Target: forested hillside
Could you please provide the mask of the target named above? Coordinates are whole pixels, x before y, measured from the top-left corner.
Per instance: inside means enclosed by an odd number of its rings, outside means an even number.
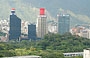
[[[23,20],[25,20],[31,22],[36,22],[36,20],[39,14],[39,8],[35,8],[37,7],[31,5],[31,3],[29,4],[25,4],[24,2],[20,2],[23,0],[0,0],[0,19],[8,19],[11,12],[11,8],[15,8],[16,10],[16,15],[19,17]],[[52,17],[51,16],[47,10],[46,11],[48,17],[48,21],[49,20],[54,18]]]
[[[57,14],[58,9],[61,8],[65,9],[66,10],[70,10],[78,14],[82,14],[90,16],[90,12],[89,14],[90,10],[90,6],[89,8],[90,0],[37,0],[39,1],[35,0],[22,0],[22,2],[30,3],[35,6],[38,7],[43,7],[48,8],[46,9],[52,13],[52,14],[56,12]]]
[[[78,36],[74,36],[69,33],[67,33],[63,35],[57,34],[53,34],[52,33],[45,35],[45,37],[43,39],[35,41],[31,40],[26,41],[28,40],[23,40],[19,42],[11,41],[10,41],[6,43],[4,43],[0,42],[0,57],[11,56],[20,56],[24,55],[22,56],[27,55],[38,55],[44,57],[42,58],[47,58],[45,57],[50,58],[61,58],[59,57],[64,58],[62,53],[69,52],[83,52],[83,49],[90,48],[90,39],[84,38]],[[74,58],[76,57],[72,57],[70,58]],[[79,56],[78,58],[80,58]]]
[[[48,18],[48,22],[49,20],[53,20],[57,19],[56,16],[57,18],[57,14],[62,12],[67,13],[71,15],[71,24],[72,26],[76,24],[85,24],[89,23],[90,25],[90,12],[89,14],[90,10],[90,6],[89,8],[90,0],[77,0],[79,1],[73,0],[66,0],[68,1],[64,0],[51,0],[53,1],[47,0],[0,0],[0,19],[8,19],[9,17],[11,8],[15,8],[16,10],[16,15],[22,19],[23,20],[28,20],[30,22],[36,22],[37,17],[39,14],[39,8],[42,7],[46,8],[46,13]]]

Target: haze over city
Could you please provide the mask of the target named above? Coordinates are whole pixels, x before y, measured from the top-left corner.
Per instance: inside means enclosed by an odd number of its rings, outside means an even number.
[[[90,10],[89,6],[90,2],[89,0],[85,1],[86,0],[80,0],[76,1],[72,0],[64,1],[66,0],[59,0],[53,1],[55,0],[50,1],[46,0],[26,0],[0,0],[0,36],[0,57],[5,57],[12,58],[10,57],[16,58],[18,57],[23,58],[27,58],[27,57],[31,58],[35,57],[33,58],[89,58],[90,56],[90,20]]]

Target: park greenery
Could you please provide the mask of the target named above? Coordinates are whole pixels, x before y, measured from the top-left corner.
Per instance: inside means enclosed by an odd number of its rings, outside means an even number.
[[[34,41],[36,40],[23,40],[19,42],[15,41],[11,40],[13,41],[5,42],[0,42],[0,57],[5,57],[18,56],[35,55],[42,56],[42,58],[65,58],[63,54],[63,53],[72,52],[82,52],[84,51],[82,50],[90,47],[90,40],[86,38],[78,37],[80,36],[71,35],[70,33],[66,33],[63,35],[50,33],[48,34],[46,34],[43,39],[39,40]],[[73,58],[82,58],[82,56],[78,56],[76,57],[70,57]]]

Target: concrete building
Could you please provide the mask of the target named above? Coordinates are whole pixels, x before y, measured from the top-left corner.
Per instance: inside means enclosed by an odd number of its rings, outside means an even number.
[[[86,49],[84,49],[84,51],[83,58],[90,58],[90,48]]]
[[[72,35],[78,35],[78,36],[90,39],[90,29],[84,26],[75,26],[77,27],[73,27],[70,32],[71,32]]]
[[[87,29],[84,30],[83,29],[80,33],[80,36],[85,38],[89,38],[89,33]]]
[[[45,12],[45,9],[44,8],[40,8],[40,15],[38,16],[37,25],[37,37],[39,38],[43,38],[46,33],[47,35],[47,19],[46,21],[47,17],[44,12]]]
[[[29,25],[28,26],[28,39],[35,40],[36,40],[36,25],[35,24],[31,24]]]
[[[48,22],[48,32],[53,33],[57,33],[57,23],[53,21],[49,21],[51,22]]]
[[[57,30],[58,28],[57,32],[60,34],[63,34],[67,32],[69,32],[70,28],[70,15],[68,14],[58,14],[57,17]]]
[[[3,19],[1,20],[0,21],[0,31],[8,34],[9,28],[9,24],[8,20]]]
[[[27,21],[23,21],[22,19],[21,26],[21,33],[24,34],[28,34],[28,26],[29,22]]]
[[[21,35],[21,19],[16,16],[15,14],[15,10],[16,9],[12,8],[10,18],[10,23],[9,27],[10,25],[9,36],[9,40],[14,39],[16,40],[17,38],[18,40]]]

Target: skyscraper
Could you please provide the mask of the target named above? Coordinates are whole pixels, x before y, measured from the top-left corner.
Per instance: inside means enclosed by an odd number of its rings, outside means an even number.
[[[47,21],[46,23],[47,16],[45,14],[45,9],[44,8],[40,8],[40,15],[38,16],[37,25],[37,37],[39,38],[43,38],[46,33],[47,35]]]
[[[68,14],[61,14],[57,15],[57,30],[58,28],[57,32],[60,34],[63,34],[67,32],[69,32],[70,26],[70,15]]]
[[[32,40],[36,40],[36,25],[35,24],[31,24],[29,25],[28,26],[28,38]]]
[[[16,16],[15,14],[15,10],[16,9],[12,8],[10,18],[10,25],[9,36],[9,40],[14,39],[16,40],[17,38],[18,40],[21,34],[21,19]]]

